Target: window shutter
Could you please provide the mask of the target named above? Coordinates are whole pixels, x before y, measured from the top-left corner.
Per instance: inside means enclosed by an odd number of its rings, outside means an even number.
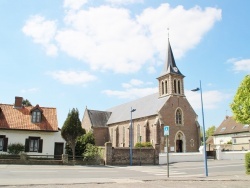
[[[3,143],[4,141],[3,147],[3,151],[6,151],[7,153],[8,142],[8,138],[3,138]]]
[[[43,143],[43,139],[39,139],[39,144],[38,153],[42,153]]]
[[[29,139],[25,139],[25,152],[29,152]]]

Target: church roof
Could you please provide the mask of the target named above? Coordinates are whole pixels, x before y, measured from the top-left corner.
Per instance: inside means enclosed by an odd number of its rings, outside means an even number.
[[[88,114],[92,125],[94,127],[105,127],[108,120],[111,114],[111,112],[103,111],[93,110],[89,110],[87,109]]]
[[[136,110],[136,111],[132,113],[132,118],[135,119],[149,116],[158,114],[158,112],[169,98],[169,96],[167,96],[159,98],[159,94],[155,93],[144,97],[112,108],[106,110],[112,113],[107,123],[107,124],[111,124],[124,121],[127,121],[131,119],[131,107]]]
[[[164,66],[162,73],[160,77],[162,76],[170,73],[179,75],[184,76],[180,71],[177,66],[175,62],[175,61],[172,50],[169,40],[168,41],[168,47],[166,60]]]

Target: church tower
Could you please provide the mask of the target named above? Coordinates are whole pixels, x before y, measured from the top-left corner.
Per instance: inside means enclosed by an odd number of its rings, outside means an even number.
[[[157,78],[159,82],[159,99],[160,97],[171,96],[180,96],[184,97],[184,87],[183,78],[185,77],[180,71],[176,65],[175,61],[171,47],[169,40],[168,39],[168,44],[167,55],[163,70],[162,74]]]

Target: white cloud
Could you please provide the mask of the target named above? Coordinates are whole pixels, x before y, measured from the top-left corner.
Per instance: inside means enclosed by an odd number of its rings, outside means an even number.
[[[89,1],[87,0],[64,0],[64,6],[63,4],[64,8],[66,8],[76,10],[80,9],[82,6],[83,5],[87,3]]]
[[[219,107],[221,102],[222,102],[229,98],[231,96],[228,94],[226,94],[216,90],[212,90],[210,91],[206,91],[202,93],[203,99],[204,110],[205,109],[215,109]],[[201,109],[201,96],[199,90],[198,92],[194,92],[186,90],[185,93],[186,96],[191,105],[194,109]]]
[[[33,38],[34,43],[36,43],[40,44],[44,47],[47,54],[53,56],[57,54],[57,49],[56,45],[52,43],[52,41],[54,38],[57,30],[56,21],[47,20],[46,21],[44,17],[38,15],[34,15],[36,16],[32,16],[29,20],[27,20],[22,30],[24,34]]]
[[[121,5],[119,4],[123,5],[130,4],[138,3],[142,3],[145,1],[143,0],[106,0],[106,2],[114,4],[116,4]]]
[[[130,73],[137,72],[141,67],[150,62],[149,73],[154,71],[153,67],[159,61],[163,62],[165,58],[167,46],[167,28],[170,27],[170,38],[174,53],[176,58],[180,58],[189,50],[195,47],[206,33],[212,28],[215,23],[221,19],[221,10],[216,8],[208,8],[202,9],[197,6],[190,9],[186,9],[182,6],[172,7],[168,4],[163,4],[156,8],[148,8],[142,11],[142,13],[137,15],[132,15],[129,9],[108,6],[90,7],[76,11],[66,11],[64,20],[65,26],[55,31],[54,27],[49,27],[50,32],[45,29],[44,24],[56,25],[54,21],[37,20],[32,26],[28,21],[24,27],[29,29],[24,30],[25,34],[32,37],[34,41],[43,45],[47,51],[48,55],[55,54],[58,48],[70,56],[79,60],[89,65],[91,69],[101,71],[110,70],[117,73]],[[69,7],[77,1],[65,1],[66,7]],[[48,46],[51,42],[53,38],[56,42],[56,46]],[[42,34],[37,34],[40,27],[42,28]],[[49,33],[50,34],[46,41],[44,35]],[[87,2],[81,1],[82,4]]]
[[[148,8],[143,11],[141,15],[139,15],[137,19],[140,25],[144,26],[145,30],[150,38],[155,48],[156,52],[160,53],[161,59],[165,58],[166,53],[165,53],[167,37],[167,28],[169,28],[170,38],[171,43],[174,50],[175,57],[178,58],[182,57],[187,51],[195,47],[200,41],[205,34],[212,28],[216,21],[221,20],[221,9],[212,8],[208,7],[203,10],[198,5],[190,9],[185,9],[182,5],[173,8],[168,4],[163,4],[156,9],[152,8]]]
[[[238,60],[234,59],[229,62],[232,62],[234,67],[233,68],[234,71],[237,72],[248,72],[249,74],[250,70],[250,59],[246,59]]]
[[[128,82],[129,83],[123,83],[122,86],[125,89],[121,91],[117,90],[105,90],[102,92],[109,96],[114,96],[119,98],[134,99],[149,95],[157,92],[158,88],[159,87],[147,87],[145,86],[152,84],[150,83],[145,83],[140,80],[135,79],[133,79]]]
[[[88,73],[89,72],[81,71],[62,71],[62,70],[60,71],[48,72],[48,74],[52,76],[55,79],[59,81],[64,84],[73,85],[85,85],[89,82],[91,82],[97,80],[97,77]]]
[[[35,93],[39,91],[39,88],[30,88],[28,89],[23,89],[22,88],[21,93]]]

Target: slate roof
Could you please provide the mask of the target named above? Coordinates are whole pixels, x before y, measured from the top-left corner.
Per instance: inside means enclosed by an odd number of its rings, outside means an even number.
[[[233,119],[233,117],[226,116],[226,117],[220,125],[215,131],[214,136],[219,135],[229,134],[240,133],[249,132],[249,126],[246,125],[246,127],[244,124],[238,123]]]
[[[39,108],[42,109],[42,122],[40,123],[32,123],[31,120],[31,111],[34,107],[33,106],[27,107],[24,106],[20,108],[16,108],[15,109],[13,105],[5,104],[0,104],[0,129],[5,129],[22,130],[26,130],[47,131],[58,131],[58,125],[56,108],[52,108],[42,107],[36,106],[35,108]]]
[[[107,110],[108,112],[112,112],[112,113],[107,123],[107,124],[111,124],[119,122],[126,121],[131,119],[131,107],[136,110],[136,111],[132,113],[132,118],[135,119],[149,116],[153,115],[157,115],[159,110],[162,108],[165,103],[169,98],[169,96],[167,96],[159,98],[159,94],[155,93],[127,103],[108,109]]]
[[[178,74],[179,75],[184,76],[180,71],[177,66],[175,62],[175,61],[172,50],[169,40],[168,42],[168,47],[166,60],[164,66],[163,71],[160,77],[170,73],[174,74]]]
[[[102,111],[92,110],[87,110],[91,123],[93,127],[106,127],[106,124],[111,114],[111,112]]]

